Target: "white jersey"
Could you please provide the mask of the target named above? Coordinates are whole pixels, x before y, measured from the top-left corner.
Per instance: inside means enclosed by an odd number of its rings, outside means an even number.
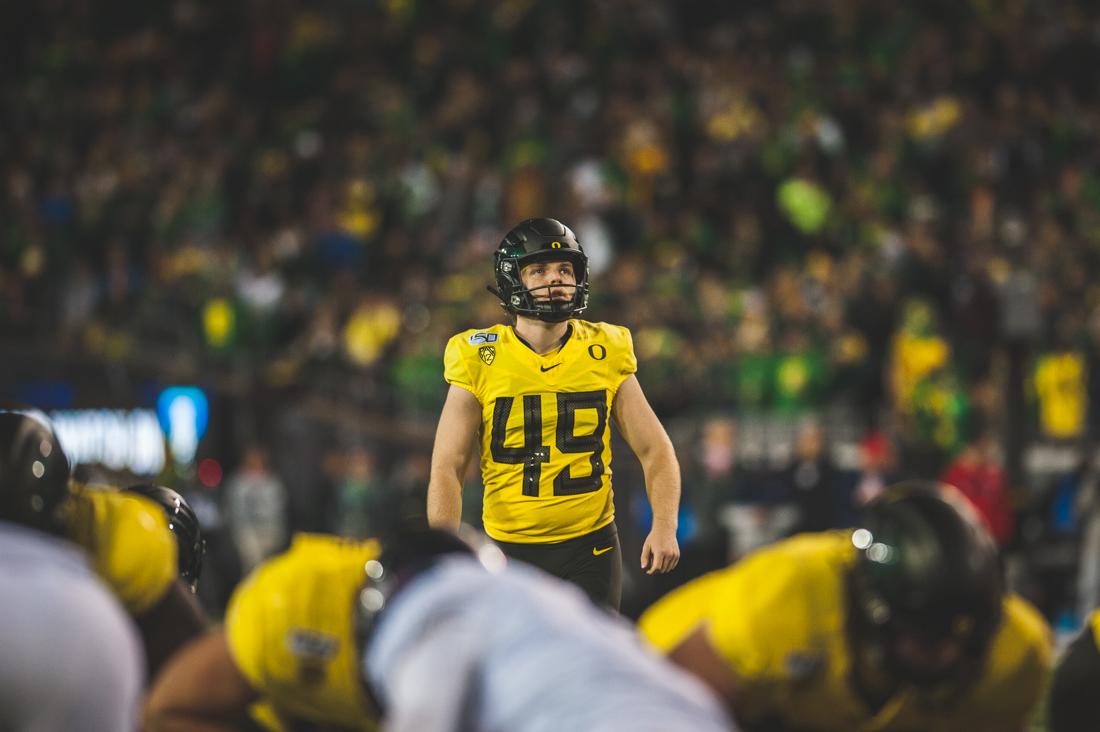
[[[140,697],[144,680],[144,661],[135,627],[117,602],[93,575],[82,552],[76,546],[56,537],[0,520],[0,700],[0,729],[22,732],[130,732],[137,728]]]
[[[513,565],[492,574],[472,559],[455,556],[423,574],[399,593],[381,618],[364,660],[366,673],[386,710],[387,732],[614,732],[727,731],[734,728],[720,703],[700,683],[647,649],[627,623],[593,606],[579,590],[533,569]]]

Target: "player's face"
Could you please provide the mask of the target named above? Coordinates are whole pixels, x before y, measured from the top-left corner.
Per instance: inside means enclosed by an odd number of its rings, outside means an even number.
[[[534,299],[538,301],[568,301],[573,298],[576,288],[576,276],[571,262],[565,261],[549,261],[529,264],[521,269],[520,276],[524,287],[532,292]]]

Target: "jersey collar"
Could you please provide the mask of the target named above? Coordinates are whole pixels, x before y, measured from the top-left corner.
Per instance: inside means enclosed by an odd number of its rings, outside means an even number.
[[[573,332],[573,324],[568,322],[567,328],[556,349],[549,351],[545,354],[538,354],[532,346],[523,337],[519,335],[514,326],[510,326],[515,337],[533,353],[538,356],[545,356],[561,351],[570,339]]]

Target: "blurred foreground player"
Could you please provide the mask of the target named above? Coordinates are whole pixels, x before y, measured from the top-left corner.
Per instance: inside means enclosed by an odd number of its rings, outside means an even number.
[[[154,677],[166,659],[187,641],[202,633],[207,628],[203,612],[190,588],[190,581],[180,575],[180,569],[194,563],[191,545],[173,529],[170,515],[158,500],[133,491],[123,491],[107,486],[92,486],[71,482],[72,509],[66,517],[65,534],[86,550],[96,571],[135,620],[141,633],[150,678]]]
[[[801,535],[755,552],[734,565],[691,582],[659,601],[639,619],[643,634],[674,661],[702,678],[727,700],[741,725],[749,730],[889,731],[932,730],[947,732],[1023,730],[1047,678],[1051,657],[1050,632],[1038,612],[1016,596],[1004,596],[995,544],[966,500],[955,489],[934,483],[908,482],[893,486],[867,505],[862,524],[854,531]]]
[[[732,726],[718,700],[701,685],[650,653],[630,626],[592,605],[581,591],[520,563],[504,565],[499,555],[434,557],[415,546],[396,550],[388,586],[383,575],[379,596],[388,599],[373,621],[366,622],[363,665],[367,683],[384,712],[387,732],[533,732],[630,730],[640,732],[731,730]]]
[[[1092,732],[1100,726],[1100,637],[1100,609],[1090,615],[1081,633],[1068,647],[1059,659],[1054,675],[1049,698],[1049,732]]]
[[[227,609],[224,627],[213,630],[181,651],[166,667],[148,697],[145,718],[147,731],[256,729],[253,719],[269,730],[376,730],[378,716],[360,680],[355,639],[355,614],[359,592],[366,578],[365,565],[380,555],[375,541],[355,541],[319,534],[297,534],[288,550],[259,565],[234,592]]]
[[[141,631],[151,675],[155,674],[172,654],[190,640],[201,634],[206,628],[205,615],[195,596],[201,575],[206,546],[197,516],[186,500],[177,492],[164,486],[149,484],[139,484],[128,487],[125,492],[142,496],[158,505],[168,519],[168,527],[175,539],[177,550],[176,574],[148,611],[135,616]]]
[[[505,568],[503,555],[489,544],[476,548],[446,531],[418,531],[389,540],[382,556],[373,542],[355,543],[324,536],[298,536],[288,552],[260,566],[232,598],[225,630],[214,631],[182,651],[167,667],[147,700],[145,719],[147,731],[238,729],[250,705],[263,697],[275,707],[285,727],[369,730],[381,727],[392,732],[578,732],[614,730],[707,732],[732,729],[719,702],[700,684],[645,649],[628,626],[592,606],[581,592],[536,570],[520,566]]]
[[[137,634],[122,608],[93,573],[82,550],[64,538],[64,517],[71,508],[68,462],[54,434],[45,423],[28,414],[0,411],[0,599],[0,729],[39,732],[125,732],[134,729],[143,682],[143,667]]]

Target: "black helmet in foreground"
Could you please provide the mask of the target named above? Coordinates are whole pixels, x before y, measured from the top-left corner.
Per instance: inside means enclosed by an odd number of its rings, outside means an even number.
[[[552,218],[532,218],[517,224],[502,240],[494,255],[495,288],[489,288],[500,300],[503,308],[512,313],[531,317],[550,322],[560,322],[581,313],[587,308],[589,287],[588,259],[572,230],[561,222]],[[526,289],[520,275],[522,268],[530,264],[545,261],[568,261],[572,263],[576,279],[576,285],[571,299],[562,301],[538,300],[536,291],[544,288]]]
[[[857,553],[851,584],[855,627],[860,640],[871,643],[896,677],[918,684],[935,684],[947,680],[969,663],[981,663],[1002,618],[1003,585],[997,549],[993,539],[966,498],[951,486],[926,481],[908,481],[891,486],[867,505],[861,522],[851,537]],[[916,664],[899,651],[901,638],[922,648],[934,648],[946,644],[958,649],[958,658],[940,667]]]
[[[29,412],[2,410],[0,414],[0,519],[58,535],[63,534],[65,509],[69,502],[70,465],[52,428],[44,417]]]
[[[174,534],[178,545],[179,575],[194,593],[200,578],[206,547],[197,516],[186,500],[177,492],[164,486],[149,484],[139,484],[131,486],[125,490],[142,495],[154,501],[166,512],[170,528]]]

